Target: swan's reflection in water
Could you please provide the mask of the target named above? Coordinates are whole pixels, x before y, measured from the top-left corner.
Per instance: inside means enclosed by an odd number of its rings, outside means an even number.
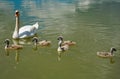
[[[5,54],[6,56],[10,56],[10,52],[11,54],[15,53],[15,60],[18,65],[19,61],[20,57],[19,59],[20,53],[19,55],[20,50],[10,51],[12,50],[5,50]]]
[[[61,61],[61,54],[64,52],[58,52],[58,61]]]
[[[32,41],[32,38],[28,38],[26,39],[14,39],[12,40],[14,44],[21,44],[23,45],[28,44],[26,45],[31,44],[32,44],[31,39]]]
[[[19,63],[20,57],[19,51],[16,51],[15,60],[18,64]]]
[[[112,56],[111,58],[110,56],[109,60],[112,65],[113,63],[114,65],[115,61]]]
[[[32,39],[34,38],[30,37],[32,38],[20,39],[13,39],[13,43],[17,45],[21,44],[22,45],[27,45],[32,46],[33,50],[36,50],[34,51],[38,50],[38,47],[37,46],[33,44]]]
[[[5,50],[5,55],[8,56],[9,56],[9,52],[10,54],[9,50]]]
[[[63,52],[57,52],[58,56],[57,60],[58,58],[58,61],[61,61],[62,55],[68,52],[64,51],[61,51]]]
[[[38,46],[34,45],[33,46],[33,50],[36,51],[38,50]]]
[[[109,57],[107,58],[99,57],[103,59],[108,59],[110,64],[114,64],[115,62],[114,57]]]

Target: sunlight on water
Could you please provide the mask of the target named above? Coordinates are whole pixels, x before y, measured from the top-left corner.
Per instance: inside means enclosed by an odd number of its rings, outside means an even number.
[[[0,0],[0,7],[0,42],[1,46],[0,47],[0,79],[94,79],[119,79],[119,62],[120,54],[119,56],[120,45],[119,41],[120,39],[119,32],[120,26],[120,14],[119,7],[120,5],[119,0],[63,0],[19,0],[21,1],[13,0]],[[15,18],[14,13],[17,8],[20,12],[20,25],[21,27],[28,24],[33,24],[36,22],[38,22],[40,26],[37,31],[37,35],[40,40],[48,40],[53,41],[51,45],[47,47],[38,46],[34,46],[31,38],[27,39],[22,39],[18,41],[12,39],[12,35],[15,27]],[[65,40],[71,40],[77,43],[75,46],[71,46],[69,50],[65,52],[61,53],[57,53],[58,43],[57,37],[62,34]],[[96,55],[96,51],[110,51],[110,47],[114,47],[118,50],[113,58],[101,58]],[[19,43],[23,45],[23,49],[19,50],[4,50],[4,45],[5,47],[4,40],[8,38],[11,44],[20,42]]]

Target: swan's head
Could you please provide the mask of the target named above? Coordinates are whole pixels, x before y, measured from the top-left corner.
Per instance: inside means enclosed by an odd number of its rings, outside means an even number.
[[[36,45],[38,42],[38,37],[33,37],[32,42]]]
[[[113,51],[117,51],[116,48],[112,47],[111,48],[110,50]]]
[[[64,37],[60,36],[56,39],[59,40],[58,45],[60,47],[61,47],[63,42],[63,38]]]
[[[4,43],[8,46],[9,46],[10,42],[10,40],[9,39],[5,39]]]
[[[17,9],[15,12],[15,16],[18,17],[19,15],[19,11]]]
[[[60,36],[56,39],[63,41],[63,36]]]

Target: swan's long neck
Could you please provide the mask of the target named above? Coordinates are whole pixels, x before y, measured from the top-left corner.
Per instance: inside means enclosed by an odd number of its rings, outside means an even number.
[[[112,48],[110,50],[111,55],[113,55],[113,54],[115,50]]]
[[[18,10],[15,14],[16,18],[16,22],[14,31],[13,36],[14,40],[15,39],[19,38],[19,14]]]
[[[18,37],[19,35],[19,16],[16,16],[16,21],[15,30],[17,34]]]
[[[15,32],[16,30],[19,34],[19,16],[17,16],[16,19]]]
[[[114,50],[112,48],[110,51],[111,55],[115,54],[114,53]]]
[[[38,40],[39,39],[35,38],[32,40],[35,46],[37,46],[38,42]]]
[[[10,45],[10,42],[8,41],[6,41],[5,49],[6,47],[7,49]]]
[[[59,48],[62,49],[62,45],[63,41],[61,40],[59,40],[58,45]]]

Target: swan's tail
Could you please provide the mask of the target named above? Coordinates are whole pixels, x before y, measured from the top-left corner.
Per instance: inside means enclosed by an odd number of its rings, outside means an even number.
[[[33,28],[34,26],[37,30],[39,26],[38,22],[37,21],[34,25],[33,23]]]

